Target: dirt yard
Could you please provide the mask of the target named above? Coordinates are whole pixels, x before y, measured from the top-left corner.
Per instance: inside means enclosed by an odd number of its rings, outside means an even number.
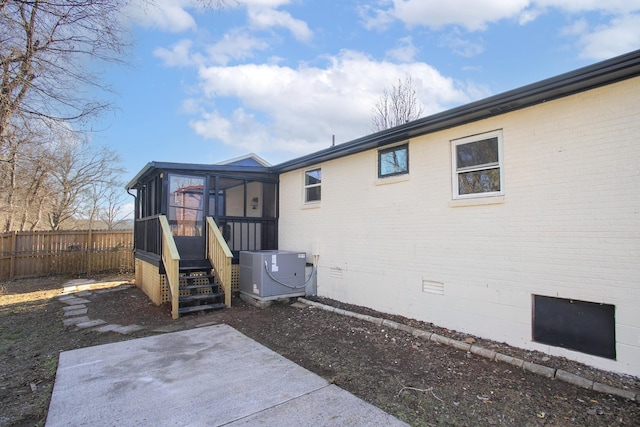
[[[414,426],[454,425],[459,426],[542,426],[640,426],[640,404],[623,398],[598,393],[532,374],[505,363],[494,362],[469,353],[360,320],[297,304],[278,304],[266,309],[258,309],[234,298],[232,308],[211,313],[185,316],[175,321],[171,319],[169,305],[154,306],[138,288],[125,285],[116,287],[117,291],[101,293],[93,292],[87,296],[88,317],[122,325],[141,325],[144,329],[128,334],[96,331],[63,325],[63,304],[56,297],[70,278],[57,277],[10,282],[0,285],[0,426],[31,426],[44,424],[53,385],[59,352],[218,323],[225,323],[304,367]],[[599,371],[561,359],[524,351],[396,316],[387,316],[360,307],[348,306],[333,301],[315,300],[365,314],[383,317],[460,340],[477,341],[481,346],[548,366],[558,368],[623,389],[640,390],[640,380]],[[116,279],[126,284],[132,277],[122,276]]]

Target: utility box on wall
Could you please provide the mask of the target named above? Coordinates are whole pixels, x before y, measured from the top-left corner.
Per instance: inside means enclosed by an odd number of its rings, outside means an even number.
[[[239,289],[241,293],[261,301],[300,296],[305,296],[305,280],[306,252],[296,252],[273,250],[271,251],[240,251],[239,268]]]

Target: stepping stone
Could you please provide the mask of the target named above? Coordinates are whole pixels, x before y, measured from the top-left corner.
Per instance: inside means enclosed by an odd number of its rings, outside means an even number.
[[[86,304],[91,302],[92,301],[85,299],[77,298],[73,297],[75,298],[72,300],[66,300],[61,302],[65,302],[63,303],[71,305],[78,304]]]
[[[66,319],[63,320],[63,323],[65,326],[76,325],[79,323],[89,322],[89,317],[85,316],[81,316],[83,317],[77,317]]]
[[[74,310],[86,308],[86,305],[82,304],[78,304],[74,305],[64,306],[63,309],[66,312]]]
[[[72,310],[65,311],[64,316],[65,317],[69,317],[82,315],[87,314],[88,310],[86,307],[84,308],[83,308]]]
[[[101,319],[96,319],[94,320],[90,320],[86,322],[78,323],[76,325],[77,327],[82,329],[95,327],[96,326],[102,325],[108,323]]]
[[[81,285],[92,284],[96,283],[96,281],[92,279],[74,279],[65,283],[64,287],[71,287]]]
[[[117,330],[117,329],[122,327],[121,325],[117,324],[107,324],[95,328],[92,330],[99,332],[112,332]]]
[[[75,293],[76,296],[85,297],[91,295],[91,293],[92,292],[84,290],[86,291],[82,291]]]

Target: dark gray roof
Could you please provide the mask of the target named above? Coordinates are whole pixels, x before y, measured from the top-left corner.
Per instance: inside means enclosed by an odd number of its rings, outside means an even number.
[[[243,164],[234,163],[230,164],[206,164],[184,163],[162,162],[153,161],[146,164],[126,186],[127,190],[134,188],[143,180],[161,171],[167,171],[177,173],[219,173],[242,174],[248,173],[255,174],[275,174],[272,168],[264,166],[247,166]]]
[[[314,165],[323,162],[402,141],[410,138],[435,132],[535,105],[627,79],[640,75],[640,49],[627,54],[516,89],[407,123],[403,125],[369,135],[273,166],[274,171],[281,173]]]

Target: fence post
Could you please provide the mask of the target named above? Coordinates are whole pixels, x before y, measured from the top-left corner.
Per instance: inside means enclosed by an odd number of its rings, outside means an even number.
[[[13,231],[11,235],[10,264],[9,281],[12,281],[15,275],[15,264],[17,253],[17,246],[16,242],[17,238],[17,231]]]

